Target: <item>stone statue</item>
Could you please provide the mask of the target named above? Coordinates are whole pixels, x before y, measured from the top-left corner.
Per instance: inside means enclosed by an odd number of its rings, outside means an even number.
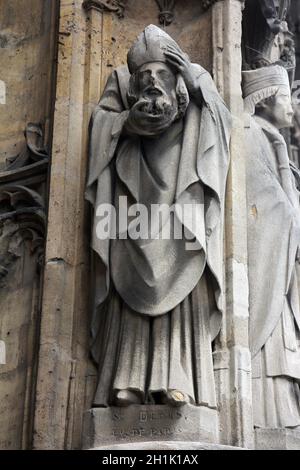
[[[158,27],[150,25],[138,38],[128,53],[128,66],[120,67],[111,74],[99,104],[94,112],[91,125],[90,162],[86,196],[94,208],[92,247],[94,254],[94,308],[92,324],[92,355],[99,367],[99,380],[93,406],[126,406],[132,404],[167,404],[178,406],[188,403],[216,408],[212,353],[212,343],[220,330],[222,310],[223,284],[222,276],[224,195],[229,162],[229,139],[231,124],[230,114],[218,93],[208,72],[198,65],[192,64],[173,39]],[[124,197],[128,203],[128,217],[136,235],[138,223],[130,218],[130,210],[134,206],[150,212],[152,207],[176,205],[175,213],[163,217],[162,223],[152,228],[156,236],[142,238],[127,236],[129,231],[117,227],[118,236],[100,237],[96,228],[103,223],[102,207],[112,206],[119,215]],[[160,236],[166,222],[184,228],[185,235],[181,239]],[[109,215],[107,220],[110,227],[114,225]],[[191,250],[186,243],[193,240]]]
[[[254,69],[269,65],[275,61],[282,61],[284,66],[290,68],[295,66],[292,52],[293,46],[293,37],[288,28],[287,16],[290,8],[291,0],[254,0],[246,2],[243,23],[244,62],[244,69]],[[279,43],[279,47],[274,47],[275,43],[275,37]]]
[[[300,177],[299,171],[289,160],[287,146],[279,130],[292,125],[293,113],[288,75],[283,67],[275,65],[243,73],[245,103],[246,111],[252,115],[246,129],[247,167],[248,229],[248,252],[250,295],[250,336],[252,357],[253,385],[254,425],[258,428],[294,428],[300,426],[300,311],[299,306],[300,214],[299,199]]]

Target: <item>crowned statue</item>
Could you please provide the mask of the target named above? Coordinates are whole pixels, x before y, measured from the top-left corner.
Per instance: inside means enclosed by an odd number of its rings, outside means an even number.
[[[129,50],[127,64],[116,69],[109,78],[100,101],[93,114],[91,125],[89,170],[86,195],[93,208],[92,248],[93,252],[93,289],[92,354],[98,366],[99,376],[94,401],[94,407],[121,406],[136,404],[201,405],[216,410],[216,396],[213,368],[213,342],[220,331],[223,308],[223,229],[225,188],[229,164],[229,145],[231,117],[208,72],[199,65],[191,63],[188,57],[168,34],[151,24],[141,34]],[[152,207],[175,207],[174,211],[163,215],[161,222],[152,228],[152,236],[130,236],[130,225],[137,235],[137,222],[130,216],[130,208],[138,207],[150,214]],[[116,236],[100,237],[98,228],[103,224],[103,207],[113,207],[118,217],[125,199],[129,208],[127,229],[118,225]],[[182,237],[161,237],[165,223],[185,229]],[[111,212],[105,219],[110,228],[115,225]]]
[[[272,429],[295,428],[300,427],[300,325],[299,289],[300,273],[299,267],[300,257],[300,209],[299,200],[300,178],[299,170],[290,162],[286,143],[279,130],[292,126],[293,112],[289,79],[287,71],[279,65],[273,65],[255,70],[243,72],[243,87],[246,112],[251,116],[248,120],[246,130],[247,146],[248,255],[250,298],[250,337],[252,357],[252,371],[254,422],[256,428]]]

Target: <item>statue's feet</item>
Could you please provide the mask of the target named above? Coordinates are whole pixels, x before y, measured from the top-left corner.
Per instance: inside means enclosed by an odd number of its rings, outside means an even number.
[[[171,390],[173,391],[168,391],[165,396],[164,401],[167,404],[178,407],[183,406],[191,402],[189,396],[182,392],[178,390]]]
[[[142,400],[140,394],[137,392],[130,390],[119,390],[115,395],[113,406],[124,407],[134,404],[142,404]]]

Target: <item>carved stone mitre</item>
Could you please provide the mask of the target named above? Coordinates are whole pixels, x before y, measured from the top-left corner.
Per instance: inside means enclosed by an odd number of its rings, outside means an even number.
[[[255,113],[255,107],[259,102],[276,94],[279,89],[283,89],[285,93],[290,94],[290,86],[288,73],[284,67],[277,65],[273,65],[243,72],[243,91],[245,110],[252,115]]]
[[[131,74],[136,72],[143,64],[154,62],[160,62],[167,63],[164,52],[168,44],[174,46],[184,55],[184,54],[180,49],[178,45],[165,31],[154,25],[149,25],[140,35],[129,51],[127,58],[129,70]]]

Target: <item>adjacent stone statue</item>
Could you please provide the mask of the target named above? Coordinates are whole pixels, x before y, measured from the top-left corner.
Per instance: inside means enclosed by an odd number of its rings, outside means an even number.
[[[253,390],[254,426],[260,428],[294,428],[300,426],[300,337],[299,278],[300,212],[299,199],[300,173],[289,160],[287,146],[279,130],[292,125],[293,113],[288,75],[285,68],[275,65],[244,73],[244,93],[246,110],[253,116],[247,129],[247,145],[248,241],[248,254],[250,290],[250,333],[253,373]]]
[[[162,30],[151,24],[137,39],[128,54],[128,65],[116,69],[109,78],[101,100],[94,112],[91,126],[90,163],[86,197],[94,207],[92,246],[94,254],[94,308],[92,326],[92,354],[99,367],[99,380],[93,406],[126,406],[132,404],[167,404],[178,406],[188,403],[216,408],[216,400],[213,371],[212,344],[220,329],[223,306],[223,224],[225,188],[229,162],[230,114],[218,93],[208,72],[199,65],[192,64],[174,40]],[[98,229],[105,219],[110,228],[115,225],[111,215],[105,218],[101,208],[112,206],[119,215],[124,198],[128,203],[128,221],[137,236],[139,222],[130,216],[131,207],[150,212],[153,207],[176,205],[175,213],[162,216],[162,222],[152,228],[152,237],[129,236],[129,230],[117,226],[117,236],[100,237]],[[180,226],[185,229],[183,238],[160,236],[167,221],[174,228]]]

